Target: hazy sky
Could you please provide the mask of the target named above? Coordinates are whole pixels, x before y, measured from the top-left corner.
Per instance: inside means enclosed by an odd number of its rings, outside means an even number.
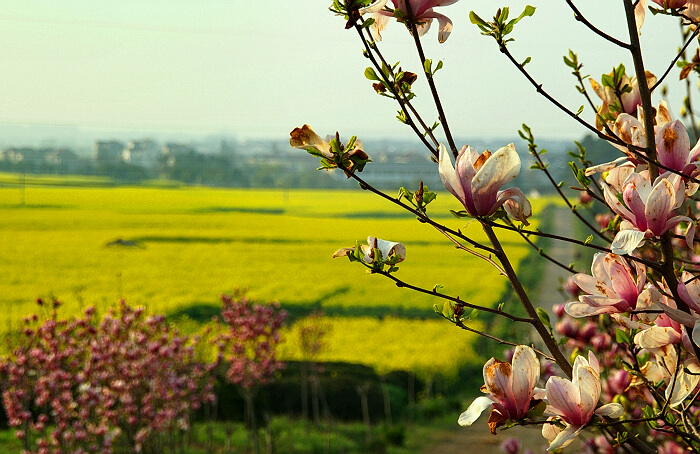
[[[389,99],[378,97],[362,74],[366,65],[356,33],[343,29],[344,21],[327,10],[331,0],[4,0],[0,16],[0,62],[3,82],[0,86],[0,124],[78,125],[83,127],[214,133],[229,132],[242,137],[285,137],[293,127],[309,122],[321,135],[339,130],[342,134],[408,136],[409,130],[394,119],[396,107]],[[532,55],[528,70],[575,111],[584,101],[573,87],[573,78],[561,59],[570,47],[578,52],[587,72],[596,78],[621,61],[633,72],[630,58],[577,23],[563,0],[480,2],[465,0],[439,10],[454,21],[454,32],[445,44],[437,44],[437,26],[422,38],[429,58],[445,60],[437,80],[453,132],[457,135],[513,135],[524,121],[531,125],[536,135],[581,137],[583,130],[540,98],[497,50],[494,40],[480,35],[478,29],[467,20],[470,9],[489,18],[500,4],[507,4],[518,14],[527,2],[539,7],[535,15],[517,26],[512,51],[520,61]],[[648,69],[660,76],[681,40],[675,19],[648,14],[642,37],[646,50]],[[627,40],[621,0],[579,0],[580,8],[593,22],[623,40]],[[418,60],[405,27],[391,23],[381,44],[389,61],[401,61],[404,69],[419,72]],[[435,118],[426,85],[417,83],[417,106],[427,108],[427,118]],[[582,115],[593,118],[589,108]]]

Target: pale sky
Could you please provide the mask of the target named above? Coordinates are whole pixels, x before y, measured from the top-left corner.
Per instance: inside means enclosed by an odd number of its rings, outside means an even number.
[[[344,135],[409,137],[410,131],[395,119],[396,105],[376,95],[362,73],[369,62],[361,56],[361,45],[354,30],[344,30],[344,21],[327,10],[331,0],[3,0],[0,15],[0,124],[76,125],[83,127],[213,133],[226,132],[242,137],[285,137],[292,128],[307,123],[323,135],[339,130]],[[452,130],[458,136],[513,135],[524,121],[539,135],[580,138],[585,131],[539,97],[499,51],[491,38],[480,36],[478,29],[467,20],[471,8],[483,17],[491,17],[498,6],[507,4],[516,16],[527,2],[539,7],[534,17],[524,19],[515,30],[512,51],[520,61],[532,55],[528,69],[549,90],[575,111],[585,101],[574,89],[574,80],[561,58],[571,48],[577,52],[587,72],[597,79],[621,61],[633,72],[631,58],[578,24],[563,0],[480,2],[465,0],[439,10],[454,21],[454,31],[445,44],[437,43],[437,23],[422,40],[429,58],[445,61],[436,78]],[[661,76],[681,40],[676,19],[648,14],[642,37],[647,57],[647,69]],[[580,8],[592,22],[627,42],[622,1],[579,0]],[[401,61],[403,69],[419,72],[418,58],[404,25],[391,23],[383,35],[382,48],[389,61]],[[427,119],[435,116],[426,83],[418,82],[416,105],[425,110]],[[671,92],[673,113],[678,111],[681,94]],[[592,120],[594,115],[587,106],[583,115]],[[677,69],[669,79],[677,80]]]

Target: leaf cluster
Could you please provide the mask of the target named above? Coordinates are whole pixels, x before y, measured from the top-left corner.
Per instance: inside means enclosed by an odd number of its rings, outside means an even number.
[[[511,33],[515,25],[526,16],[532,16],[536,8],[528,4],[522,13],[514,19],[508,20],[509,14],[509,7],[504,7],[498,9],[491,22],[486,21],[480,17],[473,11],[470,12],[469,17],[471,22],[479,27],[482,35],[491,36],[495,39],[500,46],[505,46],[508,42],[513,41],[513,38],[504,38]],[[530,61],[527,59],[523,65]]]

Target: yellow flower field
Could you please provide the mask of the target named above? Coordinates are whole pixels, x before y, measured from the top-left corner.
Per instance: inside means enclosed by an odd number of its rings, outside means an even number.
[[[450,330],[466,341],[463,351],[469,354],[474,336],[460,331],[433,315],[432,306],[442,301],[398,287],[383,277],[367,274],[362,266],[344,258],[332,259],[333,251],[365,240],[368,235],[405,243],[408,253],[396,276],[410,283],[428,288],[441,283],[445,292],[478,304],[495,306],[507,283],[490,265],[454,248],[434,228],[420,223],[401,209],[358,189],[344,191],[302,190],[256,190],[162,187],[88,187],[54,186],[61,178],[47,182],[35,177],[24,189],[24,205],[14,176],[2,175],[0,190],[0,303],[5,311],[0,333],[16,328],[22,316],[36,311],[35,298],[57,298],[64,303],[63,314],[67,316],[85,306],[107,307],[123,296],[131,305],[145,305],[149,312],[213,314],[219,306],[218,296],[237,287],[247,287],[252,298],[277,301],[298,315],[319,308],[334,316],[333,347],[326,353],[327,359],[363,362],[386,369],[386,361],[364,360],[360,340],[363,336],[371,349],[385,343],[386,353],[398,366],[415,367],[413,362],[393,353],[401,339],[388,333],[411,332],[430,343]],[[428,210],[435,218],[480,240],[486,240],[475,222],[453,218],[448,209],[461,209],[456,199],[442,192]],[[529,252],[517,235],[508,234],[502,237],[515,264]],[[435,319],[429,322],[376,317],[407,315]],[[373,341],[362,335],[371,331],[377,333]],[[535,214],[545,202],[534,201]]]

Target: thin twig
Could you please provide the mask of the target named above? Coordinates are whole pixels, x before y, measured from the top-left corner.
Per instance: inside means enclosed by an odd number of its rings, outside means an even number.
[[[373,271],[373,274],[380,274],[388,278],[396,283],[397,287],[410,289],[421,293],[452,301],[460,306],[481,311],[503,316],[513,321],[525,323],[532,323],[532,320],[528,318],[519,317],[497,309],[494,309],[465,302],[458,297],[454,297],[434,290],[427,289],[410,284],[385,271]],[[363,262],[363,264],[369,268],[371,267]]]
[[[630,45],[615,38],[592,25],[578,9],[571,0],[566,0],[566,2],[574,12],[574,16],[576,20],[581,22],[585,25],[592,31],[606,40],[616,45],[625,49],[629,49]]]
[[[423,70],[427,80],[438,112],[438,117],[445,133],[445,135],[451,150],[455,158],[458,156],[458,151],[448,125],[446,116],[443,109],[432,75],[425,68],[425,63],[426,59],[418,33],[410,2],[403,2],[407,10],[407,20],[412,37],[413,36]]]

